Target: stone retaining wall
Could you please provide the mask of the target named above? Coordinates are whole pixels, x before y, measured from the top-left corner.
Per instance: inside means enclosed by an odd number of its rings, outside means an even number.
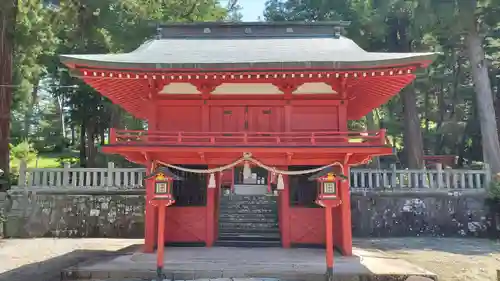
[[[451,237],[456,236],[491,237],[500,237],[500,218],[498,214],[491,214],[485,203],[486,193],[475,193],[464,195],[430,192],[383,193],[379,192],[371,192],[366,194],[356,193],[352,195],[352,207],[353,235],[360,237],[425,236]]]
[[[0,194],[0,213],[5,220],[3,224],[3,236],[8,237],[97,237],[142,238],[144,226],[144,208],[145,200],[143,191],[128,192],[122,191],[78,194],[48,194],[22,193]],[[500,218],[490,214],[484,203],[485,195],[480,194],[453,196],[441,193],[400,193],[372,192],[370,193],[353,193],[352,200],[353,235],[358,237],[421,236],[455,236],[498,237],[500,232]]]
[[[145,200],[143,194],[124,194],[120,192],[101,194],[77,194],[73,195],[51,194],[37,194],[32,192],[9,194],[5,206],[5,211],[4,236],[9,237],[101,237],[126,238],[142,238],[144,227],[144,208]]]

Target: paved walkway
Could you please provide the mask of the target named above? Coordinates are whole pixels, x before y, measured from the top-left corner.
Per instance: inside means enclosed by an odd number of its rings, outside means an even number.
[[[61,239],[42,238],[38,239],[16,239],[0,240],[0,281],[60,281],[60,271],[85,260],[100,258],[108,258],[116,256],[116,251],[138,243],[142,243],[142,240],[110,239]]]
[[[389,238],[387,239],[355,239],[357,247],[372,252],[375,256],[378,250],[384,250],[383,255],[388,256],[389,259],[400,258],[410,261],[415,265],[423,267],[438,274],[440,281],[492,281],[497,280],[495,274],[500,264],[500,243],[483,239],[417,238]],[[42,239],[14,239],[0,240],[0,281],[59,281],[61,270],[72,266],[84,260],[104,259],[108,260],[118,257],[114,251],[133,245],[142,243],[142,240],[108,239],[56,239],[44,238]],[[323,257],[319,257],[317,262],[323,262]],[[115,279],[110,281],[124,281]]]
[[[246,278],[250,277],[263,278],[278,278],[282,280],[323,281],[326,268],[325,259],[325,250],[319,249],[248,248],[214,247],[210,248],[166,248],[164,264],[164,271],[167,278],[178,280],[187,280],[221,278]],[[343,278],[338,280],[352,280],[360,276],[368,276],[365,280],[382,276],[399,277],[403,278],[410,275],[435,276],[432,273],[401,259],[394,259],[377,250],[370,251],[359,249],[354,249],[355,257],[335,257],[334,275]],[[77,278],[88,278],[103,279],[110,278],[121,279],[145,277],[155,278],[156,255],[134,252],[117,257],[104,262],[89,261],[67,270],[66,280],[73,280]]]

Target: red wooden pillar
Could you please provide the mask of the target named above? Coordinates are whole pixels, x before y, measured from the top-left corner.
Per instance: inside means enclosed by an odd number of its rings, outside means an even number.
[[[154,252],[154,248],[155,246],[157,233],[156,229],[157,223],[157,210],[155,206],[153,206],[152,201],[154,193],[155,185],[154,178],[150,178],[145,180],[146,195],[145,210],[145,244],[143,249],[145,253],[150,253]],[[149,103],[149,113],[150,115],[148,121],[148,132],[153,132],[157,131],[158,127],[157,121],[158,117],[158,107],[156,106],[156,102],[152,101],[154,102]],[[146,169],[148,175],[155,168],[153,162],[150,158]],[[150,86],[149,90],[153,97],[156,95],[155,88],[153,83],[150,79]]]
[[[156,208],[150,203],[153,198],[154,184],[154,178],[150,178],[145,180],[146,191],[145,214],[145,238],[143,252],[150,253],[154,252],[155,243],[156,237]],[[147,170],[148,174],[152,169],[153,164],[152,162],[148,164]]]
[[[164,260],[164,253],[165,247],[164,243],[165,239],[165,232],[166,214],[166,210],[167,206],[164,204],[160,204],[157,206],[158,210],[158,220],[157,249],[157,272],[158,276],[161,276],[163,268]]]
[[[216,183],[216,188],[209,188],[208,186],[210,179],[210,173],[208,176],[207,181],[206,216],[206,235],[205,242],[207,247],[212,247],[214,243],[215,239],[215,233],[216,225],[217,221],[215,217],[216,211],[216,197],[217,189],[220,183],[220,178],[219,173],[215,173],[214,175]],[[209,168],[213,168],[210,165]]]
[[[341,232],[342,230],[341,239],[341,247],[343,255],[348,256],[352,256],[352,231],[351,212],[351,208],[350,183],[350,168],[346,165],[344,173],[348,177],[346,180],[340,181],[340,192],[341,190],[340,196],[342,203],[339,207],[340,208],[340,212]]]
[[[325,211],[325,219],[326,241],[326,253],[327,277],[332,278],[333,276],[334,251],[333,236],[333,225],[332,210],[332,206],[330,205],[326,205],[324,209]]]
[[[289,189],[289,178],[287,175],[283,175],[284,189],[279,191],[279,198],[278,198],[280,202],[279,207],[279,212],[280,226],[282,246],[284,248],[291,248],[291,243],[290,230],[291,232],[290,223],[290,213],[289,194],[290,190]],[[286,170],[288,167],[280,167],[280,169]]]

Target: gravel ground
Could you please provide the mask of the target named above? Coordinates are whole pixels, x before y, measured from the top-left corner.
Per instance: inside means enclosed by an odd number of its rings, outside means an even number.
[[[388,239],[355,240],[356,247],[377,249],[395,257],[405,259],[439,275],[439,281],[496,281],[496,270],[500,269],[500,243],[487,240],[473,239],[424,238],[392,238]],[[88,259],[103,258],[111,255],[115,255],[114,251],[142,243],[143,240],[111,239],[12,239],[10,240],[0,240],[0,281],[59,281],[61,270]]]
[[[475,239],[427,238],[387,238],[389,239],[356,240],[355,244],[359,247],[375,248],[395,257],[407,260],[438,275],[439,281],[497,281],[496,270],[500,270],[500,243],[489,240]]]

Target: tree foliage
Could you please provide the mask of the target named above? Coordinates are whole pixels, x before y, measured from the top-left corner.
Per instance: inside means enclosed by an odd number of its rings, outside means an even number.
[[[446,154],[460,156],[459,165],[483,160],[483,153],[493,159],[486,159],[492,166],[494,171],[500,171],[497,127],[493,107],[492,93],[498,98],[498,65],[495,61],[499,54],[498,27],[498,1],[465,1],[397,0],[383,1],[367,0],[333,1],[311,0],[268,0],[264,14],[270,21],[295,20],[313,21],[326,20],[344,20],[351,21],[351,25],[347,30],[347,34],[365,49],[371,51],[389,51],[398,52],[421,51],[442,51],[442,55],[427,71],[419,73],[417,81],[403,90],[401,94],[366,118],[377,117],[388,132],[401,152],[400,157],[406,167],[414,167],[423,165],[418,154]],[[352,126],[365,128],[375,122],[365,119]],[[500,104],[496,98],[497,116]],[[486,61],[480,57],[486,51]],[[482,49],[482,42],[486,42],[486,49]]]
[[[485,154],[495,171],[500,170],[500,154],[496,117],[500,115],[500,65],[499,6],[496,0],[459,1],[403,0],[268,0],[264,14],[266,21],[351,21],[345,33],[367,51],[437,51],[443,53],[428,70],[420,72],[415,82],[396,97],[361,120],[351,120],[350,128],[356,130],[386,128],[404,167],[422,167],[422,154],[446,154],[459,156],[461,165],[483,160]],[[91,87],[70,76],[66,68],[60,64],[57,53],[110,53],[130,51],[155,34],[154,24],[160,22],[241,21],[241,7],[237,0],[226,1],[223,5],[217,0],[64,0],[57,1],[41,0],[0,1],[0,36],[0,83],[14,86],[0,88],[0,108],[11,108],[11,115],[0,112],[0,168],[7,171],[3,159],[9,159],[8,139],[14,147],[29,141],[39,153],[49,152],[78,157],[81,166],[101,166],[110,158],[97,152],[96,146],[105,142],[110,127],[140,129],[148,125],[130,116],[121,108],[95,92]],[[7,136],[5,131],[9,123],[11,136]],[[10,70],[10,56],[14,67]],[[129,165],[124,159],[121,165]]]

